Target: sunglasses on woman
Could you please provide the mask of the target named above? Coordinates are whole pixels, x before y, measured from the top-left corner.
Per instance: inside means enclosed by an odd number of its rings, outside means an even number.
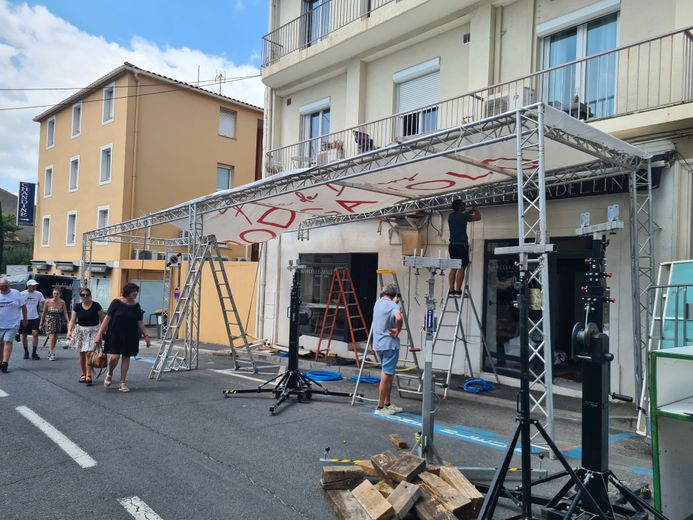
[[[92,295],[88,293],[80,293],[80,296],[83,297],[89,297]]]

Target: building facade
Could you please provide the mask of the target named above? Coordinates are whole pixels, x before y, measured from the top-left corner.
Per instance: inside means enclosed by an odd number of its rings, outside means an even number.
[[[40,125],[36,228],[33,267],[35,272],[85,277],[82,267],[82,233],[153,212],[193,198],[254,181],[261,176],[262,110],[258,107],[153,73],[126,63],[35,118]],[[163,303],[165,251],[152,247],[104,242],[93,245],[90,285],[95,298],[103,303],[118,295],[123,284],[131,280],[141,285],[141,299],[146,321]],[[181,231],[172,226],[156,231],[162,237],[178,237]],[[230,257],[251,257],[251,251],[239,248],[228,252]]]
[[[693,238],[693,187],[691,183],[693,103],[693,4],[684,0],[662,0],[654,11],[645,0],[363,0],[271,0],[269,31],[264,40],[262,81],[267,85],[265,111],[265,175],[335,161],[412,137],[491,116],[540,101],[653,153],[654,263],[690,258]],[[373,266],[396,269],[408,299],[410,323],[423,322],[426,279],[402,267],[402,257],[415,249],[429,257],[447,256],[447,210],[401,218],[357,222],[310,231],[309,235],[288,234],[266,244],[258,315],[261,335],[283,344],[289,340],[285,313],[290,287],[286,266],[294,258],[318,267],[304,281],[303,301],[318,308],[324,303],[334,265],[369,271],[357,288],[364,310],[373,304],[378,290]],[[551,344],[555,392],[579,392],[579,365],[570,360],[570,331],[582,313],[576,294],[585,276],[584,258],[594,253],[593,239],[576,236],[581,213],[590,212],[593,224],[607,220],[607,206],[617,204],[627,228],[610,237],[606,260],[614,276],[608,281],[616,302],[611,308],[612,390],[628,394],[634,392],[633,316],[627,179],[612,177],[588,184],[568,184],[548,192],[548,232],[558,251],[551,259]],[[482,317],[482,328],[499,372],[509,384],[517,378],[519,334],[512,284],[515,259],[494,255],[495,247],[517,244],[517,210],[512,197],[484,202],[481,221],[470,225],[470,290]],[[477,373],[490,371],[480,349],[480,332],[472,315],[465,314],[472,366]],[[319,326],[304,331],[302,347],[315,347]],[[464,354],[456,358],[453,372],[463,373]],[[346,341],[331,349],[348,355]],[[448,284],[441,280],[438,289],[442,297]]]

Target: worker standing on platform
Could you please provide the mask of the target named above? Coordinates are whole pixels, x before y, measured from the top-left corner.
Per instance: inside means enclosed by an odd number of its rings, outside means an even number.
[[[381,363],[381,379],[379,387],[379,394],[377,408],[374,414],[385,416],[401,412],[402,408],[391,404],[390,397],[393,379],[398,361],[400,346],[399,334],[403,324],[403,318],[398,304],[396,300],[398,292],[398,287],[392,283],[386,286],[374,307],[372,324],[373,336],[373,346]]]
[[[479,210],[475,208],[467,210],[464,202],[460,199],[455,199],[452,204],[452,212],[448,217],[448,223],[450,236],[449,247],[449,255],[451,259],[460,259],[462,262],[462,269],[451,269],[449,275],[449,295],[457,297],[462,295],[462,286],[464,279],[464,272],[469,263],[469,241],[467,231],[467,226],[469,222],[473,222],[481,220],[481,216]]]

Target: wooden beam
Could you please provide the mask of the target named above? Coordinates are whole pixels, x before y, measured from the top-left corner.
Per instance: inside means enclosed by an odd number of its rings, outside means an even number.
[[[389,437],[390,441],[395,448],[398,449],[408,449],[409,447],[406,441],[401,438],[398,434],[391,434]]]
[[[390,503],[379,492],[370,481],[365,480],[351,492],[354,497],[369,515],[372,520],[388,520],[394,517],[394,509]]]
[[[422,458],[409,453],[404,453],[398,457],[396,461],[387,468],[387,475],[393,480],[397,482],[407,481],[410,482],[420,473],[425,469],[426,461]]]
[[[397,461],[397,457],[389,451],[385,451],[385,452],[372,456],[370,460],[376,470],[381,476],[381,477],[390,482],[392,481],[388,474],[388,469]]]
[[[462,518],[476,518],[477,515],[483,503],[484,495],[478,491],[474,485],[456,468],[452,467],[441,467],[439,475],[442,479],[453,487],[463,496],[470,500],[470,504],[464,511]]]
[[[399,484],[391,494],[387,498],[388,501],[393,507],[397,518],[402,518],[406,516],[421,495],[422,491],[418,485],[407,482],[400,482]]]
[[[386,498],[388,498],[394,490],[392,486],[389,485],[386,481],[382,480],[378,482],[377,482],[374,487]]]
[[[365,475],[363,468],[356,466],[324,466],[322,469],[322,477],[319,483],[323,489],[353,489],[364,479]]]
[[[371,520],[370,516],[362,507],[350,491],[342,490],[330,490],[324,492],[329,503],[339,520]]]
[[[439,477],[431,473],[423,472],[419,476],[423,487],[432,494],[435,499],[439,502],[449,511],[455,515],[462,514],[466,508],[470,505],[471,500],[459,493],[456,489]]]
[[[417,515],[420,520],[454,520],[457,518],[446,509],[443,505],[439,503],[428,493],[424,491],[423,497],[417,501],[414,507]]]

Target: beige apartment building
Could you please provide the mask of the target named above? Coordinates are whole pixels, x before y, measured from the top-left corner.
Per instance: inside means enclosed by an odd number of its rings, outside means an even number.
[[[693,3],[687,0],[500,0],[270,0],[269,32],[264,38],[262,79],[267,87],[265,121],[265,175],[332,162],[420,135],[478,120],[540,101],[653,153],[653,233],[655,262],[692,258],[693,241],[693,102]],[[284,307],[291,287],[285,271],[290,258],[319,267],[303,277],[303,302],[319,310],[310,330],[305,329],[300,345],[314,349],[333,267],[349,266],[359,279],[356,283],[364,311],[369,314],[377,294],[375,267],[396,268],[400,281],[407,281],[410,323],[422,323],[426,277],[412,275],[402,264],[402,255],[414,247],[429,256],[447,256],[447,210],[398,219],[360,221],[310,231],[299,238],[291,233],[266,243],[260,286],[265,288],[258,311],[260,335],[285,345],[289,337]],[[570,329],[581,313],[576,294],[585,269],[583,259],[594,252],[593,239],[575,236],[581,213],[590,211],[593,223],[606,221],[608,205],[618,204],[626,228],[611,237],[607,253],[611,291],[617,302],[611,309],[612,390],[628,394],[634,391],[633,321],[627,179],[611,178],[589,184],[567,184],[548,193],[548,233],[560,252],[553,256],[551,289],[554,392],[578,392],[579,366],[570,360]],[[517,376],[518,324],[509,283],[516,259],[494,255],[495,247],[517,244],[517,209],[513,197],[500,197],[481,206],[482,220],[470,226],[470,289],[482,316],[483,329],[503,381],[512,383]],[[473,370],[489,375],[474,319],[465,313]],[[347,341],[333,342],[332,351],[348,356]],[[463,373],[464,355],[458,355],[452,371]]]
[[[163,209],[193,198],[254,181],[261,176],[262,110],[252,105],[124,63],[119,67],[35,118],[40,124],[36,230],[33,263],[34,272],[85,277],[82,267],[82,233]],[[152,247],[104,242],[93,245],[90,285],[97,301],[106,304],[117,295],[125,282],[134,281],[142,286],[140,297],[146,320],[163,303],[165,251]],[[230,258],[251,257],[255,252],[237,247],[228,251]],[[160,237],[178,237],[181,231],[171,226],[156,231]]]

